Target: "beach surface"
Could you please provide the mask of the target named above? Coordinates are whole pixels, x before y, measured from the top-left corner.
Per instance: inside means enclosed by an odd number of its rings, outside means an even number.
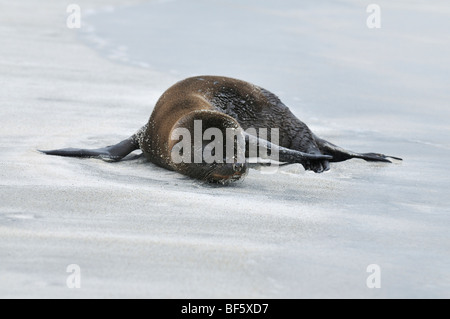
[[[76,1],[82,9],[81,30],[67,28],[67,6],[73,2],[44,0],[0,1],[0,298],[450,298],[450,178],[447,165],[450,154],[450,58],[450,6],[444,1],[380,1],[382,29],[368,29],[366,8],[370,1],[282,1],[138,1],[116,0]],[[331,171],[321,174],[305,172],[301,165],[286,166],[273,175],[252,170],[244,181],[228,187],[210,186],[152,165],[143,159],[113,163],[92,159],[77,159],[45,156],[36,150],[75,147],[97,148],[117,143],[145,125],[158,98],[169,86],[186,77],[204,74],[224,75],[247,80],[275,92],[318,135],[345,148],[362,152],[374,151],[402,157],[405,161],[388,164],[353,160],[332,165]],[[370,265],[379,265],[381,288],[370,288],[371,269]],[[71,288],[74,274],[69,265],[78,265],[80,288]]]

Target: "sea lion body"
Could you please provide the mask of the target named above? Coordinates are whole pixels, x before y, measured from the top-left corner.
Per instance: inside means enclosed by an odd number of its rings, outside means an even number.
[[[284,105],[276,95],[260,87],[244,81],[225,77],[211,76],[197,76],[180,81],[165,91],[157,102],[148,123],[133,136],[116,145],[96,150],[68,149],[44,152],[50,155],[86,157],[98,157],[109,160],[120,160],[134,150],[141,149],[148,160],[164,168],[177,171],[185,175],[202,180],[224,183],[242,178],[248,170],[247,163],[238,161],[221,163],[189,162],[173,162],[172,149],[181,140],[174,137],[174,132],[181,128],[194,133],[194,123],[201,121],[203,125],[203,132],[209,128],[217,128],[224,133],[229,128],[246,130],[251,129],[278,129],[279,139],[276,144],[267,143],[270,149],[280,153],[279,161],[286,163],[300,163],[307,169],[318,173],[330,169],[329,162],[338,162],[353,158],[359,158],[369,161],[391,162],[386,157],[399,158],[373,153],[360,154],[345,150],[318,137]],[[263,143],[259,136],[247,136],[247,143]],[[191,145],[196,146],[193,139]]]
[[[186,79],[175,84],[165,92],[157,102],[145,131],[140,147],[148,159],[154,163],[164,167],[173,169],[175,165],[171,163],[171,149],[175,142],[170,137],[174,128],[178,127],[181,120],[193,112],[198,111],[209,111],[223,117],[228,116],[234,119],[244,131],[252,127],[257,130],[261,129],[278,128],[280,133],[279,146],[300,151],[306,153],[321,154],[313,134],[305,124],[295,117],[288,107],[284,105],[276,95],[262,88],[247,82],[226,77],[208,76],[199,76]]]

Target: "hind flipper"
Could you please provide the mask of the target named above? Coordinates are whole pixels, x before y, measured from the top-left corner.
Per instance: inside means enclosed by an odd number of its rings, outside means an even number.
[[[139,149],[139,146],[136,142],[135,138],[131,137],[115,145],[97,149],[82,149],[70,148],[57,150],[43,151],[39,150],[44,154],[58,156],[68,157],[91,158],[98,158],[107,161],[119,161],[129,154],[135,150]]]

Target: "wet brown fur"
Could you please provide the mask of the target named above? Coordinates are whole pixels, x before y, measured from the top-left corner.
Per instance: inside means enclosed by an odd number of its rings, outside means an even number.
[[[278,128],[280,132],[280,146],[312,154],[321,154],[320,150],[312,133],[306,125],[294,116],[292,112],[273,94],[259,87],[244,81],[230,78],[213,76],[200,76],[183,80],[170,87],[159,99],[154,109],[143,137],[141,148],[148,159],[161,166],[168,168],[173,168],[170,153],[174,142],[170,138],[173,129],[180,126],[180,120],[187,116],[194,111],[210,111],[218,116],[231,117],[245,130],[249,128],[259,129],[264,128]]]

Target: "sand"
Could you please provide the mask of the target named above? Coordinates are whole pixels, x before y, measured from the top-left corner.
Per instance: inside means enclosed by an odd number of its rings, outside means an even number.
[[[364,61],[355,67],[379,76],[380,96],[366,105],[364,92],[342,85],[333,91],[330,82],[341,82],[340,72],[328,74],[320,95],[320,78],[305,61],[306,97],[296,107],[298,114],[324,137],[350,148],[363,151],[380,151],[404,157],[405,162],[388,165],[367,163],[355,160],[333,166],[332,171],[321,175],[305,172],[301,166],[290,166],[271,176],[253,170],[244,182],[228,187],[206,185],[154,166],[142,159],[111,164],[93,159],[84,160],[44,156],[36,150],[69,147],[100,147],[115,143],[131,135],[148,120],[155,103],[164,90],[192,70],[172,70],[108,59],[104,53],[86,44],[83,35],[66,27],[66,2],[24,0],[15,2],[1,0],[0,20],[0,298],[420,298],[448,298],[450,294],[449,178],[445,160],[450,153],[447,98],[441,78],[450,65],[443,57],[450,47],[444,38],[435,38],[441,49],[441,55],[423,64],[425,81],[418,70],[408,74],[408,65],[419,65],[427,50],[411,55],[402,74],[393,63],[391,72],[385,71],[396,83],[393,88],[404,88],[400,95],[391,92],[375,66],[364,67]],[[106,12],[111,6],[134,5],[140,1],[76,1],[87,12]],[[370,264],[379,264],[381,271],[381,289],[369,289],[366,284]],[[67,267],[73,264],[80,266],[81,289],[69,289]],[[352,92],[359,92],[353,103],[362,102],[360,113],[345,104],[344,96],[351,98]],[[255,81],[262,72],[250,69],[237,75]],[[270,81],[268,76],[259,81],[280,90],[284,85],[281,79]],[[279,94],[292,102],[298,95],[290,88]],[[332,102],[343,107],[343,112],[326,109]],[[358,88],[360,73],[347,79]],[[420,89],[426,83],[436,90],[429,94]],[[381,109],[374,110],[371,103],[386,102]],[[424,8],[416,6],[408,10],[417,13]],[[390,51],[381,52],[388,63]],[[353,63],[346,61],[337,70]],[[428,16],[442,13],[426,11]],[[317,109],[307,109],[309,102]],[[328,37],[322,29],[321,37]],[[397,60],[403,52],[396,52]]]

